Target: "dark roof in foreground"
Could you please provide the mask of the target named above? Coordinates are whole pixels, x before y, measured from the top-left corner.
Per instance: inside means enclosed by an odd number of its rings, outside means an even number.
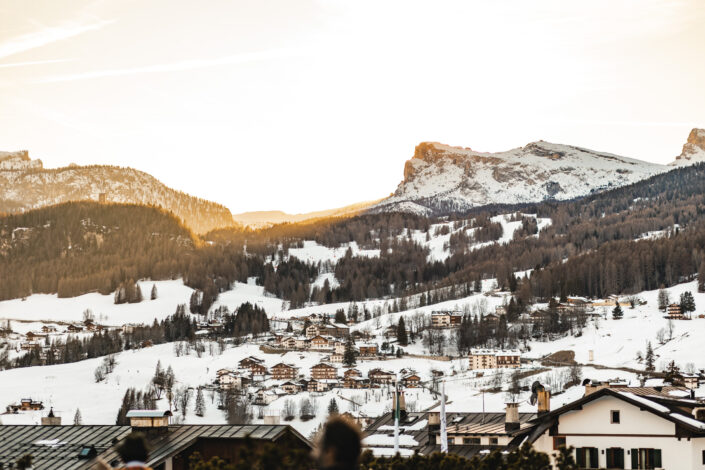
[[[14,465],[18,458],[30,453],[33,457],[33,468],[37,470],[86,468],[89,460],[81,460],[77,457],[82,448],[94,446],[99,454],[104,451],[131,432],[130,426],[103,425],[67,426],[13,425],[0,425],[0,464],[5,468],[9,468],[10,464]]]
[[[118,458],[113,446],[133,430],[130,426],[105,425],[57,426],[22,425],[0,425],[0,464],[7,468],[25,454],[32,454],[34,470],[88,469],[93,465],[93,459],[78,459],[78,453],[85,447],[94,446],[98,454],[109,463]],[[167,458],[193,443],[200,438],[243,439],[247,437],[257,440],[266,440],[275,442],[289,432],[310,446],[310,442],[289,425],[172,425],[167,432],[158,435],[150,440],[151,454],[149,464],[153,467],[161,463]]]
[[[168,432],[155,437],[150,441],[151,450],[148,465],[155,468],[167,458],[196,442],[199,438],[241,439],[248,438],[258,440],[276,441],[288,433],[292,433],[310,446],[309,441],[289,425],[171,425]],[[119,457],[112,447],[100,455],[105,461],[110,462]]]

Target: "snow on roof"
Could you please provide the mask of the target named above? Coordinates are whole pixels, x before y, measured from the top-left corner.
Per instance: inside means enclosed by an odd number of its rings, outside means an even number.
[[[647,398],[640,396],[634,394],[630,392],[619,391],[618,393],[623,396],[628,398],[652,409],[664,413],[669,413],[670,409],[665,406],[659,404]]]
[[[479,349],[471,349],[470,354],[473,355],[487,355],[504,356],[521,355],[521,352],[517,350],[501,350]]]
[[[683,422],[693,427],[695,427],[701,430],[705,430],[705,423],[701,421],[695,419],[678,413],[670,413],[671,417]]]
[[[149,417],[149,418],[170,416],[172,415],[171,411],[167,410],[130,410],[125,416],[129,418],[134,417],[141,418],[145,418]]]
[[[367,446],[384,445],[394,445],[394,436],[390,436],[389,434],[383,434],[380,433],[376,434],[372,434],[368,436],[363,440],[363,444]],[[417,446],[418,442],[410,435],[400,434],[399,437],[399,442],[400,446]]]

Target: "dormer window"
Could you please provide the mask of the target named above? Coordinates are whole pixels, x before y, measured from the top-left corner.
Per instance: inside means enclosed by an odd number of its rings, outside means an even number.
[[[620,411],[618,410],[611,410],[610,413],[610,422],[613,424],[619,424],[620,422]]]

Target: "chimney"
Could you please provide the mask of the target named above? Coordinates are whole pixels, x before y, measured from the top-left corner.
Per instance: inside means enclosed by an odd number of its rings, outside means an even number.
[[[538,413],[539,416],[546,414],[550,412],[550,391],[543,389],[543,390],[537,390]]]
[[[134,431],[138,431],[149,435],[152,434],[160,434],[168,432],[168,428],[172,414],[170,410],[131,410],[125,415],[130,421],[130,425]]]
[[[42,417],[41,420],[41,425],[44,426],[60,426],[61,424],[61,417],[56,417],[53,412],[53,407],[51,407],[49,413],[46,417]]]
[[[518,403],[511,402],[506,404],[505,424],[505,431],[509,432],[519,430],[520,427],[518,409]]]

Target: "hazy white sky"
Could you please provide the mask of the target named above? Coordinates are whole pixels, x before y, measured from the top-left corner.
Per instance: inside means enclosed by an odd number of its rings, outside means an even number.
[[[172,187],[225,204],[234,212],[274,209],[299,212],[333,207],[389,195],[402,178],[403,165],[420,141],[438,141],[485,151],[501,151],[540,139],[583,146],[666,164],[678,155],[691,127],[705,127],[705,2],[664,0],[604,1],[444,1],[254,0],[250,1],[122,0],[0,0],[0,150],[28,149],[48,167],[94,163],[130,166],[150,173]]]

